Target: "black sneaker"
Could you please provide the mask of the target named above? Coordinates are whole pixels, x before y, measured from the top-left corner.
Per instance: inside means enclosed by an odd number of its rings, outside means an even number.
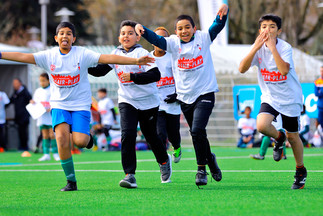
[[[169,153],[168,156],[168,160],[163,164],[159,164],[160,168],[161,176],[161,183],[169,183],[171,182],[172,168],[172,159]]]
[[[127,174],[124,179],[122,179],[119,183],[120,187],[131,188],[137,188],[136,180],[134,174]]]
[[[259,155],[261,154],[256,154],[254,155],[250,155],[251,158],[257,160],[264,160],[265,158],[266,157]]]
[[[286,136],[284,132],[283,131],[279,131],[282,133],[283,139],[282,137],[280,142],[279,140],[279,142],[275,140],[275,145],[273,149],[273,157],[276,162],[277,160],[277,162],[281,160],[283,156],[283,145],[286,139]]]
[[[74,181],[67,180],[67,185],[60,190],[63,191],[76,191],[77,190],[77,186],[76,182],[72,182]]]
[[[214,153],[210,153],[212,154],[212,160],[207,162],[212,176],[214,180],[219,181],[221,181],[222,177],[222,173],[217,163],[215,154]]]
[[[196,175],[196,179],[195,180],[196,184],[198,187],[203,185],[207,185],[207,175],[208,175],[206,171],[202,170],[199,170]]]
[[[291,188],[292,189],[303,189],[305,185],[305,183],[307,176],[307,171],[305,167],[304,168],[300,170],[296,169],[296,173],[294,177],[295,179],[293,184]]]
[[[91,149],[93,146],[93,138],[91,134],[90,135],[90,140],[87,146],[86,147],[87,149]]]

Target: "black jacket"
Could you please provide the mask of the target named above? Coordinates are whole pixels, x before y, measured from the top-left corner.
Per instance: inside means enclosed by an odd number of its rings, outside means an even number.
[[[30,116],[27,110],[26,109],[26,105],[28,105],[32,97],[31,96],[26,87],[24,87],[24,88],[21,92],[17,93],[17,91],[14,92],[10,99],[10,103],[7,106],[10,104],[14,104],[15,116],[15,122],[18,124],[24,124],[29,123],[29,116]]]

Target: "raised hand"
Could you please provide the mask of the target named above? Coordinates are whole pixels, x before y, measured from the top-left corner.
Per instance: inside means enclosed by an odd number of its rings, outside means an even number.
[[[137,24],[135,27],[135,30],[137,34],[141,36],[142,35],[144,34],[144,29],[142,25],[141,24]]]
[[[267,31],[262,31],[258,36],[255,41],[254,45],[257,50],[259,50],[262,46],[268,39],[269,36]]]
[[[218,15],[220,16],[220,20],[222,20],[222,18],[225,14],[226,16],[228,11],[228,6],[226,4],[222,4],[220,7],[220,8],[217,14]]]
[[[149,65],[147,66],[151,65],[148,63],[154,63],[155,61],[156,60],[152,57],[146,56],[142,56],[144,57],[137,58],[137,65]]]

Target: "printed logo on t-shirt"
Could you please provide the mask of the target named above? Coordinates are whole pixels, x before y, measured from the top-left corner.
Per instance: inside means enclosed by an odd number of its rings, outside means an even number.
[[[178,67],[181,69],[192,69],[197,67],[203,64],[203,59],[202,55],[201,55],[196,58],[188,59],[184,58],[184,57],[178,60]]]
[[[50,66],[50,70],[53,72],[55,70],[56,66],[52,64]]]
[[[166,86],[170,86],[171,85],[173,86],[175,84],[174,79],[173,77],[161,77],[161,79],[157,82],[157,86],[158,88]]]
[[[267,82],[265,81],[274,82],[278,82],[287,80],[287,76],[282,75],[278,70],[278,72],[274,71],[269,71],[265,68],[263,69],[261,69],[261,73],[264,81]]]
[[[47,101],[41,101],[43,102],[39,102],[47,109],[51,108],[50,107],[50,103]]]
[[[80,74],[76,75],[77,76],[73,76],[67,75],[67,76],[56,74],[58,75],[51,74],[52,77],[55,84],[59,86],[63,86],[67,87],[68,85],[68,87],[78,84],[80,80]]]
[[[261,65],[262,59],[263,58],[258,58],[259,65],[260,63]]]

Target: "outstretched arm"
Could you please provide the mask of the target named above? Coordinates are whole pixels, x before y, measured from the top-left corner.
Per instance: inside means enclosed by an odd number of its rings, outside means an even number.
[[[95,67],[88,68],[88,73],[93,76],[95,77],[99,77],[104,76],[112,70],[112,68],[107,64],[99,64]]]
[[[12,52],[0,52],[0,59],[3,59],[12,61],[21,62],[25,63],[36,64],[34,56],[32,53],[28,53]]]
[[[240,73],[245,73],[250,67],[253,59],[256,53],[268,39],[268,35],[266,31],[263,31],[257,38],[251,50],[244,59],[240,62],[239,69]]]
[[[144,26],[140,25],[142,24],[138,24],[135,26],[135,30],[138,35],[142,35],[148,42],[164,50],[168,49],[167,48],[167,44],[166,39],[162,36],[158,35],[154,32]]]
[[[216,18],[213,23],[210,27],[209,29],[209,33],[211,38],[211,41],[213,41],[221,30],[222,30],[225,25],[227,19],[227,15],[229,10],[227,5],[225,4],[223,4],[220,8],[217,14]]]
[[[118,55],[110,54],[102,54],[99,59],[99,62],[97,63],[106,64],[111,64],[130,65],[149,65],[149,63],[152,63],[156,60],[153,58],[148,56],[144,56],[139,58],[132,58]]]

